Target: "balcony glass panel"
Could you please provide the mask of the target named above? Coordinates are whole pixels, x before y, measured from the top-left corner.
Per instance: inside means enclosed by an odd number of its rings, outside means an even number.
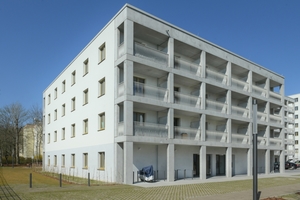
[[[158,87],[152,86],[142,83],[138,82],[134,82],[134,95],[139,96],[147,97],[153,99],[163,101],[167,101],[168,99],[168,90],[165,88]]]
[[[190,106],[199,108],[200,107],[201,99],[199,96],[183,94],[179,92],[174,92],[174,101],[176,104],[180,104]]]
[[[168,136],[168,129],[166,125],[153,123],[141,122],[134,122],[134,135],[137,136],[157,137],[167,138]]]
[[[175,57],[174,68],[188,72],[194,75],[200,76],[201,70],[200,65],[195,63],[193,63],[189,61],[185,60],[181,58]]]
[[[175,139],[182,139],[195,140],[199,140],[200,138],[200,129],[192,128],[187,128],[175,126],[174,128],[175,134]]]
[[[248,91],[249,87],[249,84],[246,82],[233,78],[232,77],[231,82],[232,87],[234,87],[240,90],[244,91]]]
[[[206,130],[206,141],[221,142],[222,142],[226,143],[227,141],[227,133],[225,132],[214,131]]]
[[[163,52],[146,46],[142,44],[138,43],[135,42],[135,56],[147,59],[148,60],[149,60],[160,63],[166,66],[168,65],[168,54],[167,54]]]
[[[225,85],[227,84],[227,75],[211,70],[208,67],[206,70],[206,74],[207,78],[211,80],[216,81]]]
[[[248,144],[249,138],[249,136],[244,134],[234,133],[231,134],[231,139],[232,143],[243,144]]]
[[[240,116],[246,118],[250,117],[249,116],[249,109],[244,108],[236,106],[232,106],[232,111],[230,112],[234,115]]]
[[[219,102],[206,99],[206,109],[209,110],[210,110],[223,113],[227,113],[227,104]]]

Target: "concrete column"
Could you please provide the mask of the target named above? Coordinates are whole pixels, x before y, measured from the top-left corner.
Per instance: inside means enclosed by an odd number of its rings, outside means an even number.
[[[199,154],[200,166],[199,164],[200,168],[199,172],[200,178],[201,180],[205,180],[206,178],[206,146],[202,146],[201,145]]]
[[[285,91],[284,87],[285,89],[284,84],[284,82],[280,87],[280,91],[279,92],[281,96],[281,103],[285,104],[284,103]]]
[[[175,166],[174,168],[175,158],[175,152],[174,154],[175,149],[175,145],[173,144],[168,144],[167,149],[167,181],[169,182],[173,182],[174,180],[174,174]]]
[[[270,166],[271,168],[270,163],[270,151],[268,148],[265,152],[265,174],[269,174],[271,169]]]
[[[124,135],[134,135],[133,132],[133,102],[131,101],[124,101]]]
[[[227,114],[229,114],[229,116],[232,112],[232,93],[230,89],[229,91],[228,89],[226,98],[227,106]]]
[[[249,90],[248,90],[251,94],[252,92],[252,81],[253,83],[252,79],[253,81],[252,75],[253,77],[253,72],[251,71],[249,71],[248,78],[247,82],[249,83]]]
[[[126,54],[130,54],[133,55],[134,53],[134,24],[133,22],[129,20],[125,20],[124,23],[124,38],[125,52]]]
[[[270,102],[267,102],[266,105],[266,109],[265,107],[266,111],[265,113],[267,114],[267,122],[270,122],[270,112],[271,114],[270,106]]]
[[[170,37],[169,36],[168,45],[168,52],[169,56],[168,63],[170,65],[167,65],[171,68],[174,68],[174,39]]]
[[[231,84],[232,78],[231,80],[232,76],[232,71],[231,62],[227,62],[226,70],[227,80],[227,85],[230,86],[231,86]]]
[[[207,109],[206,108],[206,83],[202,82],[200,88],[201,105],[201,107],[199,107],[203,110]]]
[[[124,142],[124,183],[127,184],[132,184],[133,182],[133,142]]]
[[[232,177],[232,147],[227,147],[226,152],[226,177]]]
[[[115,143],[115,161],[115,170],[116,180],[114,180],[118,183],[123,183],[124,179],[124,156],[123,143]]]
[[[201,135],[200,141],[205,141],[206,139],[206,114],[202,114],[200,120]]]
[[[285,164],[285,159],[284,150],[281,150],[280,153],[280,173],[285,173],[285,165],[284,162]]]
[[[228,118],[227,121],[226,127],[227,133],[227,143],[231,143],[232,141],[232,119]]]
[[[266,129],[266,134],[265,132],[266,138],[266,145],[269,146],[270,142],[270,126],[267,126]]]
[[[267,78],[265,87],[266,91],[266,97],[269,98],[270,84],[270,80],[271,79]]]
[[[253,156],[253,151],[252,147],[248,149],[247,154],[247,162],[248,160],[247,165],[247,174],[248,176],[252,176],[253,174],[253,158],[252,160]]]
[[[168,76],[167,85],[169,94],[168,95],[168,102],[173,103],[174,103],[174,75],[173,73],[169,73]]]
[[[200,77],[205,78],[206,76],[206,72],[205,74],[206,70],[206,53],[205,51],[201,51],[200,57],[200,61],[201,71]]]
[[[128,95],[132,95],[134,94],[133,87],[133,62],[128,60],[124,61],[124,84],[125,94]]]
[[[174,110],[173,108],[169,108],[168,113],[168,138],[174,138]]]

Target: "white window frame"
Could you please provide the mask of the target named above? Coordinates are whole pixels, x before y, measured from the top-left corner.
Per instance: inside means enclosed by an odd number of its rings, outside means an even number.
[[[74,111],[76,108],[76,99],[74,96],[71,100],[71,111]]]
[[[98,152],[98,169],[101,170],[105,170],[105,152]]]
[[[66,110],[66,105],[64,103],[62,106],[62,116],[65,116]]]
[[[54,99],[57,99],[57,88],[55,88],[54,91]]]
[[[57,142],[57,131],[54,131],[54,142]]]
[[[88,89],[85,89],[83,92],[83,105],[89,104],[88,103],[88,99],[89,101],[88,94]]]
[[[86,120],[83,120],[83,134],[88,134],[88,119],[84,119]]]
[[[57,109],[55,109],[54,112],[54,121],[58,120],[57,119]]]
[[[76,70],[74,70],[71,75],[71,86],[73,86],[76,82]]]
[[[98,114],[98,129],[99,131],[104,130],[105,130],[105,112]]]
[[[62,81],[62,92],[63,94],[66,90],[66,80]]]
[[[105,60],[106,56],[106,46],[104,42],[98,49],[98,64],[99,64]]]
[[[75,123],[71,125],[71,138],[75,137],[76,131],[76,124]]]
[[[75,160],[75,154],[71,154],[71,168],[75,168],[75,163],[76,165]]]
[[[83,153],[83,169],[87,169],[88,167],[88,153]]]
[[[54,165],[56,168],[57,164],[57,155],[54,155]]]
[[[87,58],[83,63],[83,75],[84,77],[87,73],[88,75],[89,69],[89,59]]]
[[[65,140],[65,127],[62,128],[61,136],[61,140]]]
[[[105,95],[105,89],[106,85],[105,82],[105,78],[102,78],[102,79],[98,81],[98,97],[100,97],[104,95]]]
[[[61,167],[65,167],[65,154],[62,154],[61,157]]]

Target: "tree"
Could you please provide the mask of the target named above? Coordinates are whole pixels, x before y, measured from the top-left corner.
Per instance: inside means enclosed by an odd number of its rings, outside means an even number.
[[[41,156],[41,152],[40,151],[43,144],[43,112],[42,108],[37,105],[33,105],[30,111],[30,116],[33,121],[35,132],[35,137],[34,135],[35,141],[35,148],[37,148],[33,151],[35,152],[35,156],[38,160]]]

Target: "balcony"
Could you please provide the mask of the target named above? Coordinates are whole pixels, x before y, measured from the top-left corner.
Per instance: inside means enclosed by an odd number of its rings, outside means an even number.
[[[273,100],[278,102],[279,104],[281,101],[281,95],[272,91],[269,91],[269,98]]]
[[[284,151],[286,155],[294,155],[295,154],[295,150],[286,150]]]
[[[232,77],[231,82],[232,87],[236,88],[243,91],[247,92],[249,88],[249,84],[246,82],[233,78]]]
[[[269,122],[280,125],[281,123],[281,117],[276,115],[271,115],[270,113],[269,118],[270,118]]]
[[[124,41],[123,43],[119,45],[118,50],[118,58],[125,54],[125,48]]]
[[[286,108],[287,111],[290,112],[294,113],[295,111],[294,107],[289,105],[287,105]]]
[[[206,99],[206,108],[207,110],[211,110],[216,112],[227,113],[227,104],[225,103],[214,101]]]
[[[227,84],[227,75],[220,73],[216,71],[211,70],[208,68],[206,68],[206,74],[207,78],[213,81],[215,81],[221,83],[225,85]]]
[[[181,58],[175,57],[174,66],[175,69],[178,69],[189,73],[195,75],[200,76],[201,72],[201,68],[199,64],[193,63],[189,61],[185,60]]]
[[[290,128],[286,128],[285,131],[286,129],[286,133],[290,134],[294,134],[294,129]]]
[[[134,90],[133,92],[135,96],[140,96],[161,101],[163,101],[167,102],[168,100],[168,90],[165,88],[158,87],[152,86],[137,82],[134,82]]]
[[[179,104],[193,107],[200,108],[201,100],[201,98],[199,96],[183,94],[179,92],[174,92],[174,102],[177,104]]]
[[[227,132],[214,131],[206,130],[206,141],[219,142],[221,142],[226,143],[227,141]]]
[[[232,106],[231,114],[232,112],[232,114],[240,117],[249,118],[249,109],[244,108],[236,106]]]
[[[262,112],[257,111],[257,119],[261,121],[266,122],[267,120],[267,114]]]
[[[269,138],[269,146],[275,146],[280,147],[282,143],[282,139],[278,138]]]
[[[136,122],[135,120],[134,125],[134,135],[137,136],[155,137],[166,138],[168,138],[168,129],[166,125],[153,123],[141,122]]]
[[[249,135],[242,134],[236,133],[232,133],[231,136],[231,141],[232,143],[241,144],[248,144],[249,139]]]
[[[154,62],[159,63],[165,66],[169,65],[168,64],[168,54],[165,53],[161,51],[151,48],[139,43],[135,42],[135,56],[149,60]]]
[[[174,129],[175,134],[174,137],[176,139],[180,139],[195,140],[199,140],[200,138],[200,129],[192,128],[188,128],[175,126]]]
[[[261,146],[266,146],[267,142],[265,137],[259,137],[258,135],[257,140],[257,144]]]
[[[296,142],[292,139],[285,139],[284,142],[285,140],[285,144],[292,145],[296,144],[294,143]]]
[[[252,92],[253,92],[258,95],[261,96],[266,97],[266,90],[263,88],[259,87],[255,85],[252,85]]]
[[[118,136],[120,136],[124,135],[124,122],[119,122],[118,125]]]
[[[118,89],[118,97],[123,96],[125,91],[123,90],[125,90],[124,83],[124,82],[120,83],[119,82]]]

